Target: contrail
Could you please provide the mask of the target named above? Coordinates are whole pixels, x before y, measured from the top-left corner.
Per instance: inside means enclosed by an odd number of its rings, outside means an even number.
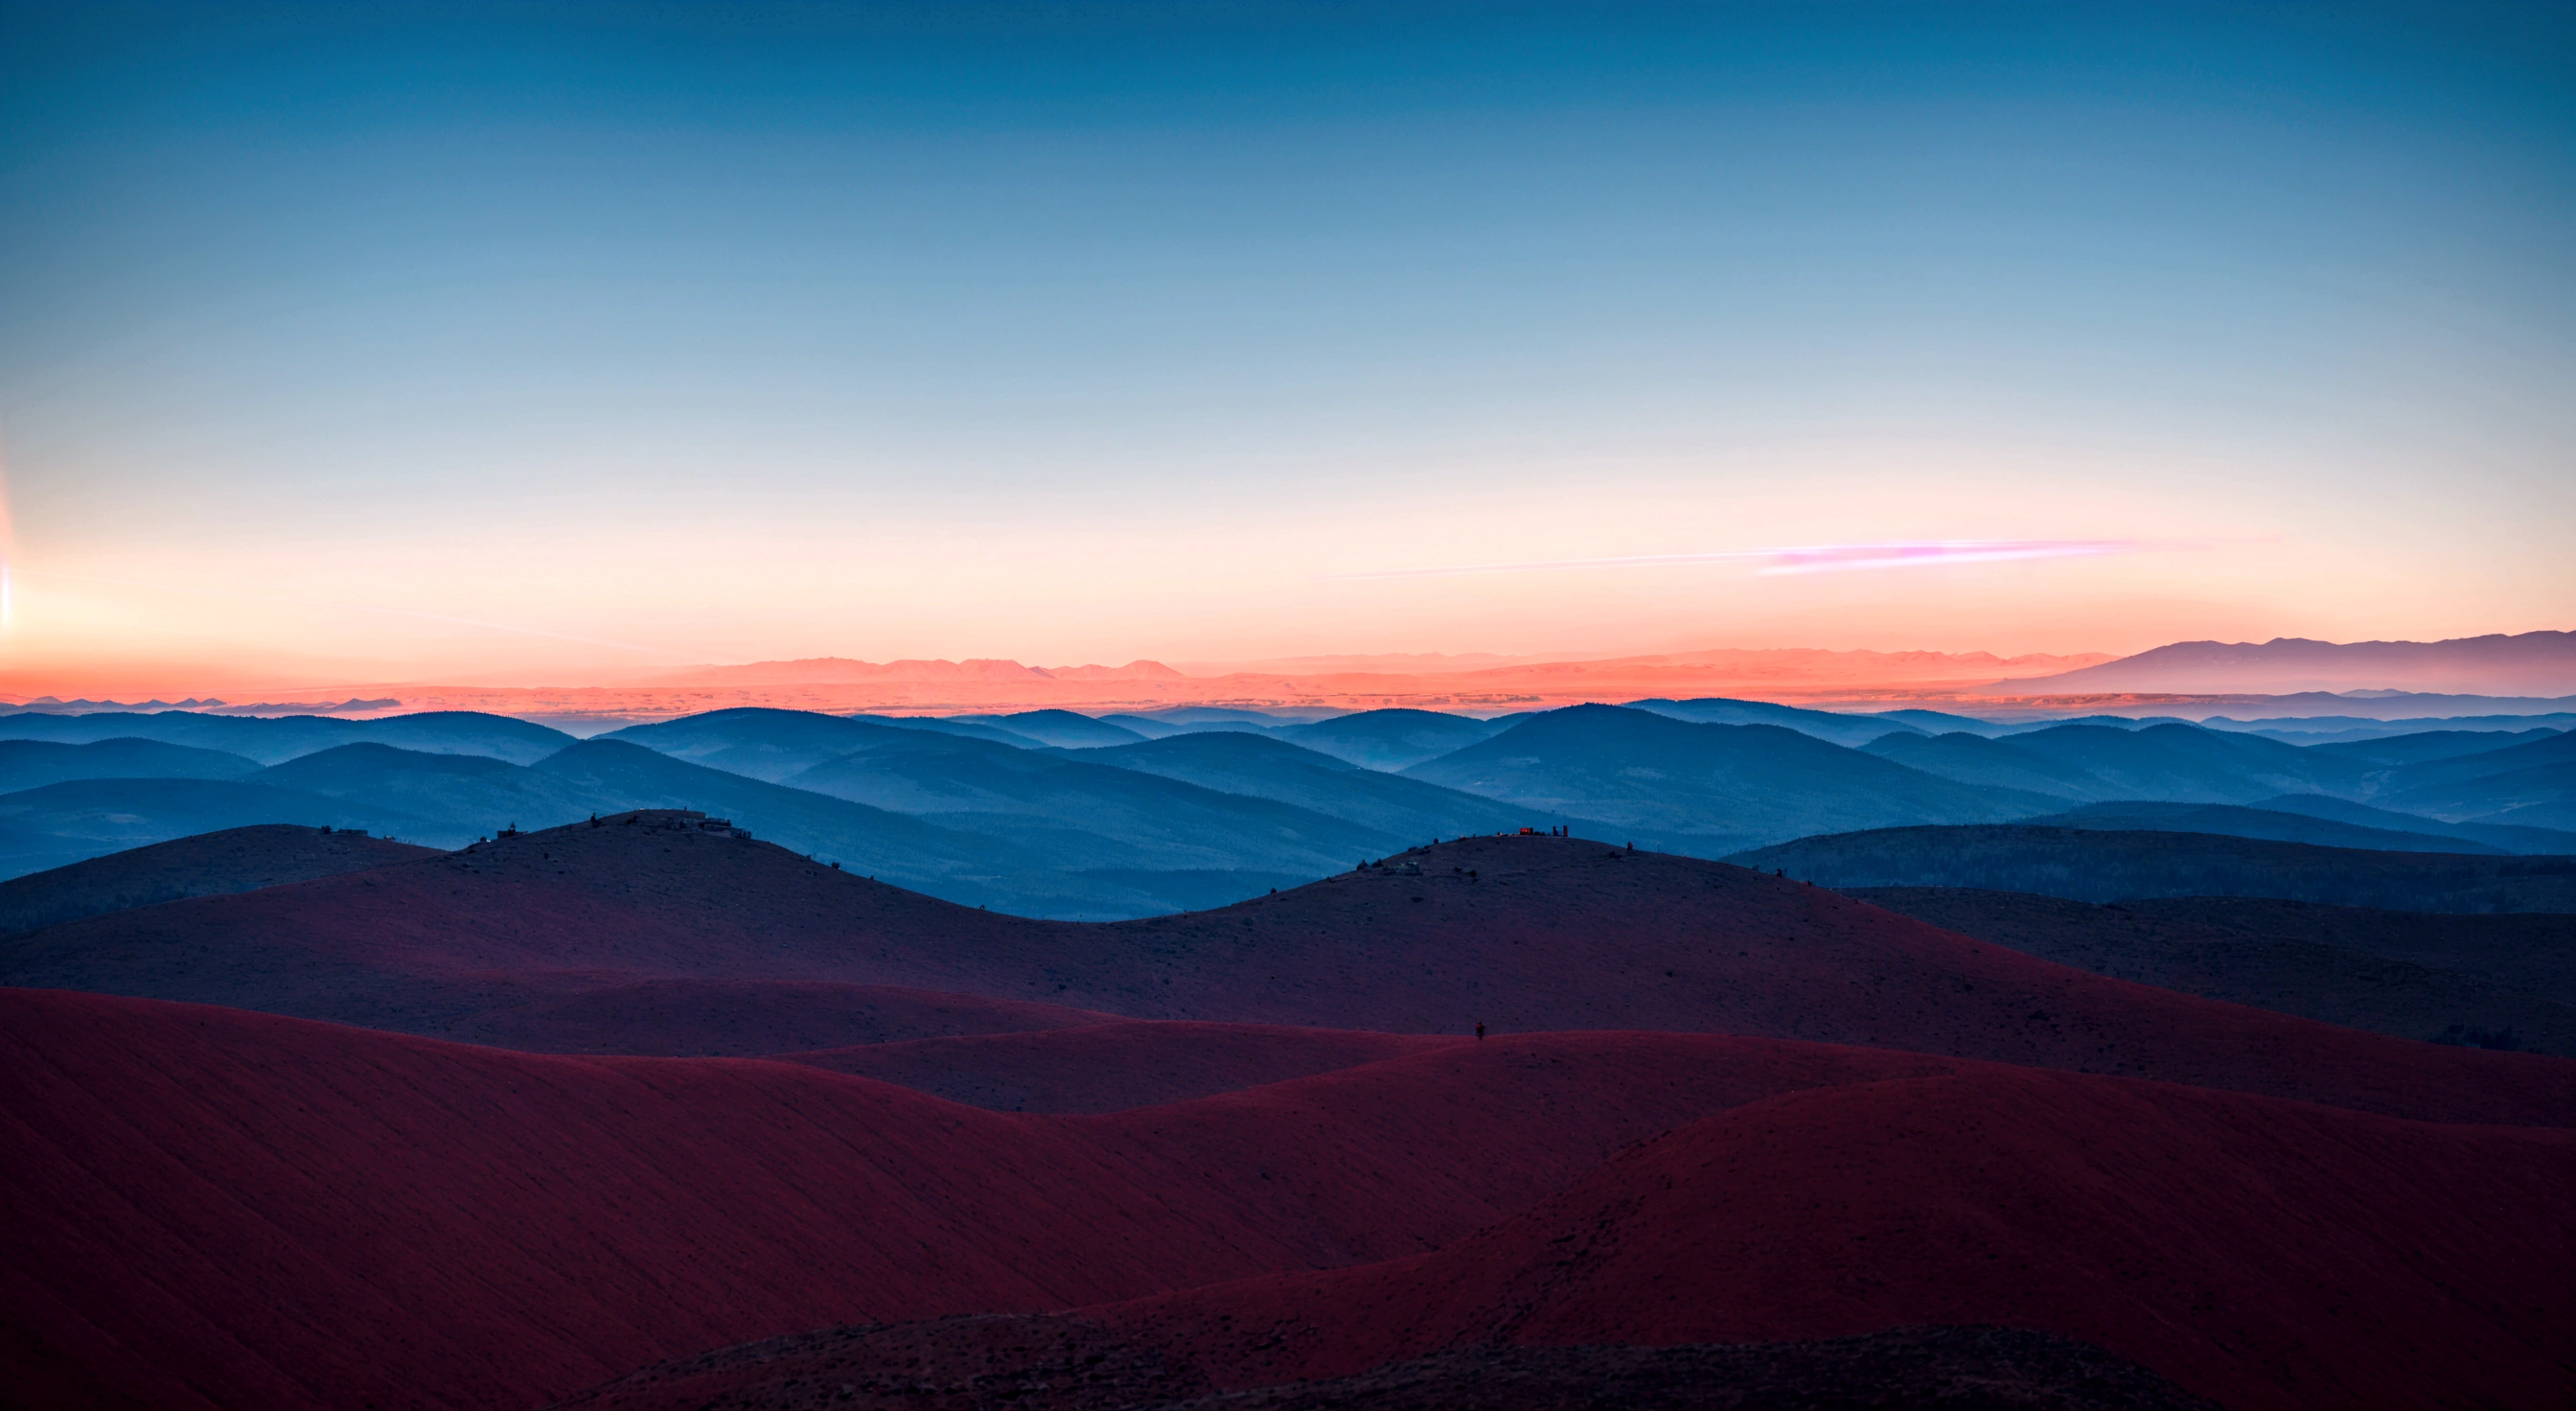
[[[685,657],[689,654],[680,651],[419,610],[246,591],[160,583],[104,576],[45,571],[26,574],[41,578],[122,586],[164,592],[289,604],[333,610],[391,615],[670,657]],[[0,560],[0,603],[5,603],[7,576],[6,560]]]
[[[1793,546],[1682,553],[1377,570],[1323,575],[1319,581],[1636,567],[1760,560],[1770,561],[1756,572],[1763,576],[1930,566],[1945,564],[2117,554],[2171,546],[2126,539],[2091,540],[1973,540],[1905,541],[1865,544]]]

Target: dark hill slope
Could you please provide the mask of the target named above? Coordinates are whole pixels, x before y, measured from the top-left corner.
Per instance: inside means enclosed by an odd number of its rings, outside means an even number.
[[[1835,887],[1930,886],[2028,892],[2099,902],[2171,896],[2255,896],[2396,910],[2452,912],[2576,912],[2576,858],[2419,854],[2336,848],[2207,834],[2011,826],[1888,829],[1810,838],[1738,855],[1733,861]]]
[[[2210,834],[2379,851],[2506,855],[2510,850],[2456,836],[2360,825],[2298,813],[2228,805],[2133,801],[2092,804],[2020,821],[2030,825],[2101,831],[2149,831]]]
[[[0,1228],[0,1382],[34,1405],[138,1403],[162,1407],[534,1406],[637,1365],[800,1327],[979,1311],[1059,1308],[1269,1272],[1337,1266],[1435,1248],[1564,1188],[1619,1147],[1713,1112],[1801,1087],[1949,1071],[1937,1058],[1709,1036],[1547,1036],[1464,1045],[1197,1103],[1092,1118],[997,1114],[794,1064],[726,1060],[584,1059],[516,1054],[235,1012],[47,992],[0,991],[0,1181],[14,1217]]]
[[[2515,1122],[2566,1120],[2576,1099],[2554,1060],[2422,1046],[2084,975],[1803,885],[1719,864],[1544,837],[1468,838],[1392,858],[1391,864],[1211,912],[1102,924],[1033,921],[945,904],[665,815],[530,834],[452,855],[241,896],[197,899],[56,927],[0,942],[0,980],[206,1002],[460,1037],[547,998],[661,980],[889,985],[1041,1002],[1138,1017],[1423,1033],[1593,1028],[1755,1033],[2164,1077],[2426,1117]],[[636,1046],[671,1051],[647,1029]]]
[[[545,975],[494,982],[487,987],[420,985],[422,1028],[439,1023],[442,1037],[527,1052],[688,1057],[745,1057],[812,1052],[844,1052],[867,1046],[964,1035],[1033,1033],[1113,1022],[1118,1016],[1055,1005],[893,986],[798,980],[682,979],[617,980],[593,976]],[[453,1018],[430,1004],[440,999],[459,1007]]]
[[[2454,784],[2496,774],[2552,764],[2576,762],[2576,730],[2525,739],[2486,750],[2455,754],[2395,766],[2385,776],[2389,789],[2396,791],[2449,783]]]
[[[119,738],[79,744],[34,740],[0,740],[0,794],[71,780],[113,778],[237,779],[258,771],[259,764],[240,755],[137,738]]]
[[[2159,901],[2113,906],[2021,893],[1939,888],[1863,888],[1846,894],[1938,926],[2090,972],[2403,1038],[2501,1043],[2529,1051],[2576,1058],[2576,917],[2556,915],[2444,916],[2249,899],[2192,899],[2177,913]]]
[[[1360,712],[1310,724],[1290,726],[1279,731],[1279,736],[1303,747],[1371,770],[1396,771],[1491,737],[1507,726],[1477,718],[1409,708],[1387,708]]]
[[[425,712],[367,720],[312,716],[264,717],[206,715],[181,710],[146,714],[109,712],[65,716],[23,714],[0,717],[0,738],[84,742],[133,737],[235,753],[267,765],[343,744],[372,741],[418,751],[486,755],[525,765],[571,744],[574,737],[541,725],[504,716],[462,711]]]
[[[1177,1102],[1299,1078],[1473,1040],[1455,1035],[1405,1035],[1279,1026],[1210,1024],[1181,1021],[1128,1021],[1048,1032],[965,1035],[777,1055],[785,1061],[868,1077],[990,1110],[1062,1113],[1107,1112]]]
[[[0,883],[0,934],[29,930],[120,910],[190,897],[232,893],[334,875],[432,855],[431,849],[350,833],[281,823],[221,830],[132,849]]]
[[[1418,1259],[1164,1295],[1088,1314],[1136,1342],[1206,1368],[1221,1388],[1338,1374],[1454,1346],[1705,1343],[1831,1336],[1919,1324],[1996,1324],[2052,1332],[2104,1347],[2236,1409],[2565,1405],[2576,1384],[2576,1289],[2562,1269],[2576,1226],[2565,1197],[2576,1132],[2430,1126],[2237,1094],[2098,1077],[1979,1066],[1941,1077],[1816,1089],[1737,1108],[1627,1153],[1521,1216]]]
[[[1533,826],[1529,810],[1432,784],[1360,767],[1273,736],[1231,732],[1198,732],[1155,741],[1081,752],[1081,758],[1222,792],[1274,800],[1362,825],[1385,844],[1361,849],[1372,854],[1436,838]]]
[[[2576,916],[2560,914],[2429,915],[2261,898],[2198,897],[2138,900],[2127,905],[2138,914],[2240,934],[2302,936],[2392,959],[2481,977],[2570,1003],[2576,1003]]]
[[[2446,819],[2495,825],[2563,830],[2576,829],[2576,760],[2513,770],[2456,783],[2426,785],[2387,795],[2383,801],[2391,808],[2430,813]]]
[[[357,829],[416,838],[435,826],[392,809],[240,780],[154,779],[71,780],[0,796],[0,876],[19,876],[150,844],[243,826],[280,823]]]
[[[2047,798],[1963,785],[1778,726],[1698,724],[1614,706],[1577,706],[1529,717],[1495,737],[1404,770],[1404,776],[1503,800],[1561,819],[1598,819],[1669,850],[1715,855],[1744,845],[1826,831],[1904,823],[1985,821],[2048,810]]]
[[[1402,1411],[1502,1408],[1521,1411],[1745,1411],[1749,1408],[1975,1407],[1979,1411],[2216,1411],[2215,1405],[2142,1368],[2070,1339],[1999,1328],[1912,1328],[1859,1337],[1756,1344],[1534,1348],[1480,1345],[1387,1365],[1351,1376],[1217,1394],[1205,1368],[1160,1348],[1122,1340],[1094,1319],[1072,1315],[985,1315],[913,1324],[838,1328],[774,1338],[638,1370],[562,1403],[586,1411],[824,1411],[888,1411],[915,1406],[925,1384],[941,1387],[941,1411]]]
[[[887,989],[851,957],[872,939],[846,915],[852,896],[892,899],[916,935],[1011,921],[811,863],[778,847],[707,828],[697,814],[649,813],[490,842],[460,853],[435,855],[373,875],[319,880],[252,894],[202,897],[58,926],[0,941],[0,982],[194,1000],[541,1051],[752,1054],[958,1033],[1044,1028],[1101,1018],[1056,1006]]]
[[[2319,794],[2287,794],[2259,801],[2254,807],[2273,812],[2295,813],[2369,828],[2421,832],[2479,843],[2510,853],[2532,855],[2576,855],[2576,831],[2532,827],[2448,822],[2420,814],[2403,813]]]

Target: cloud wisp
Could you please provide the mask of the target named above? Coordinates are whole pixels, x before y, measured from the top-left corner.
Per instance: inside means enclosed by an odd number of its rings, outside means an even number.
[[[1640,567],[1762,561],[1755,573],[1765,576],[1925,567],[1959,564],[2123,554],[2190,545],[2129,539],[1997,540],[1896,541],[1860,544],[1791,546],[1667,554],[1373,570],[1323,575],[1323,581]]]

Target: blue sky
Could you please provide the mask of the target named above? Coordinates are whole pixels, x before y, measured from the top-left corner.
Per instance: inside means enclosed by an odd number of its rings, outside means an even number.
[[[2576,23],[2567,7],[2106,5],[8,6],[0,52],[0,424],[17,573],[10,670],[254,662],[283,680],[570,674],[777,655],[1127,657],[1759,645],[2126,651],[2181,636],[2433,636],[2569,625],[2576,585],[2562,542],[2576,517]],[[2135,553],[1770,580],[1722,564],[1388,580],[1338,574],[1827,542],[2134,539]]]

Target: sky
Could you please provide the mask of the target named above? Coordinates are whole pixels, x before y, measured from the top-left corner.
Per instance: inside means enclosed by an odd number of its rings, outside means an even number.
[[[645,678],[686,664],[800,657],[1001,657],[1051,664],[1385,652],[1626,653],[1728,646],[2126,653],[2176,639],[2428,638],[2576,627],[2576,15],[2567,5],[1118,4],[142,5],[0,1],[0,467],[7,480],[0,690],[188,692],[375,680],[571,684]]]

